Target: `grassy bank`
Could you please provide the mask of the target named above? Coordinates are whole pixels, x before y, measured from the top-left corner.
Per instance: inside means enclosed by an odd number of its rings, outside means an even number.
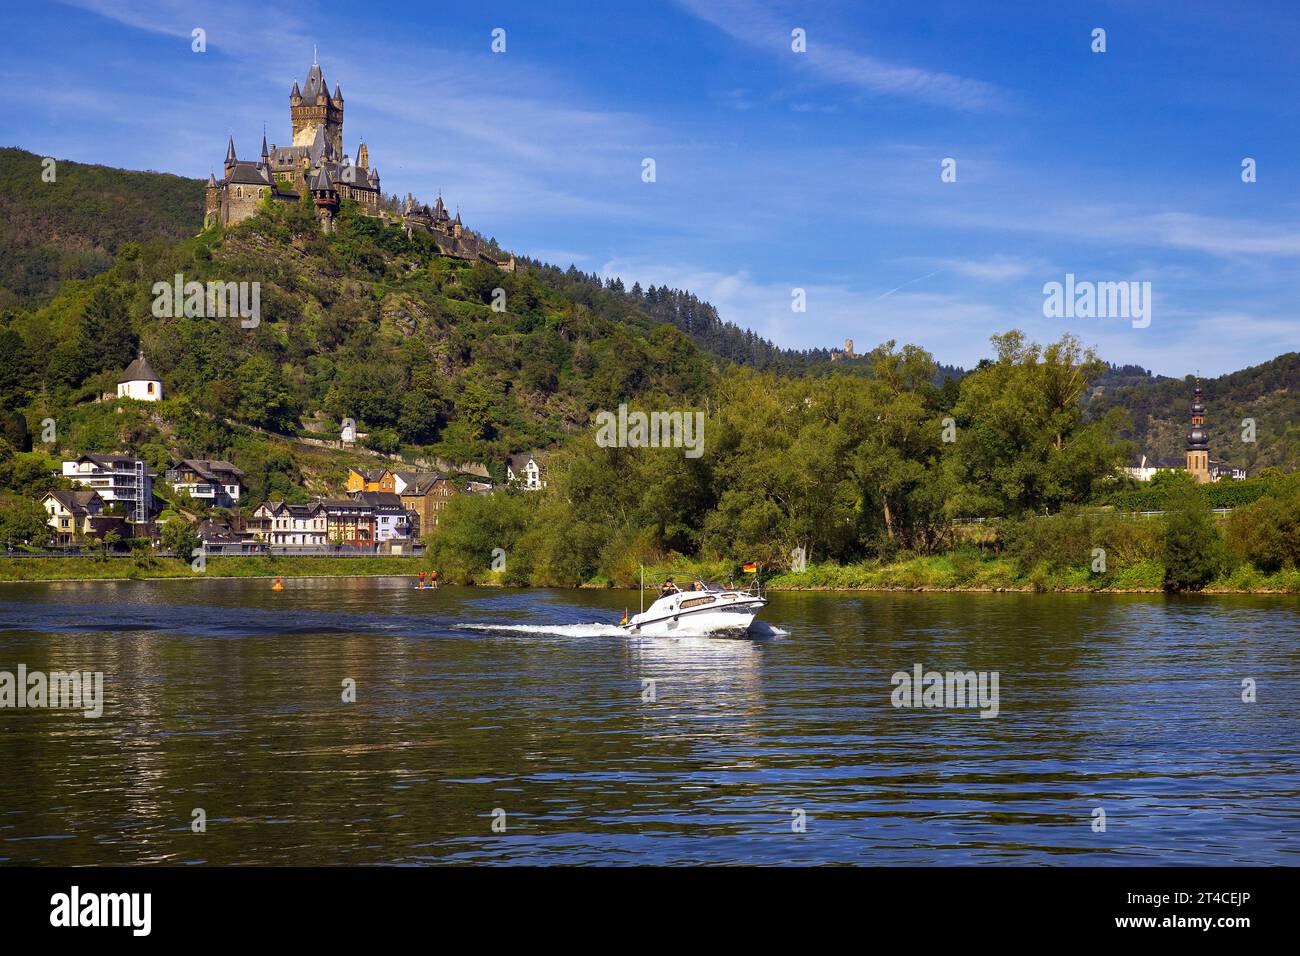
[[[772,578],[769,586],[775,590],[829,589],[864,590],[1015,590],[1046,592],[1079,591],[1112,592],[1157,592],[1163,590],[1164,568],[1159,561],[1145,560],[1104,573],[1094,573],[1086,567],[1052,571],[1040,568],[1021,574],[1015,561],[1004,557],[981,559],[958,554],[923,557],[887,564],[870,562],[843,566],[815,566],[802,573],[784,573]],[[1204,590],[1221,593],[1256,592],[1300,593],[1300,572],[1293,569],[1265,574],[1245,564],[1214,579]]]
[[[765,586],[772,590],[911,590],[1160,592],[1165,571],[1159,561],[1145,560],[1100,575],[1080,568],[1052,571],[1039,568],[1021,574],[1013,558],[983,557],[958,552],[885,563],[872,561],[845,565],[827,564],[810,565],[804,572],[764,575]],[[207,577],[275,577],[415,575],[429,564],[411,558],[211,557],[203,574]],[[100,560],[90,557],[28,559],[0,558],[0,581],[109,580],[198,577],[186,562],[170,558],[156,558],[144,565],[129,559]],[[1246,564],[1211,581],[1204,591],[1222,593],[1280,592],[1300,594],[1300,570],[1286,569],[1267,575]],[[736,567],[730,563],[679,560],[667,566],[646,568],[647,586],[671,572],[679,582],[697,579],[725,582]],[[636,573],[620,581],[600,577],[584,582],[583,588],[637,587]],[[463,583],[497,587],[503,583],[499,574],[485,573]],[[736,581],[748,584],[747,575]]]
[[[423,560],[397,557],[352,558],[304,557],[215,557],[208,558],[204,577],[268,577],[414,575],[429,568]],[[100,560],[91,556],[50,558],[0,558],[0,581],[108,580],[200,577],[187,562],[173,558],[154,558],[144,563],[127,558]]]
[[[1165,566],[1157,560],[1142,560],[1102,573],[1092,573],[1087,567],[1053,571],[1040,566],[1022,573],[1013,558],[984,556],[960,551],[943,555],[918,557],[890,562],[870,561],[844,565],[830,564],[809,565],[805,572],[764,573],[764,586],[771,590],[885,590],[1090,592],[1162,592]],[[1214,593],[1300,593],[1300,570],[1286,569],[1267,575],[1245,563],[1215,578],[1203,591]],[[748,585],[750,576],[735,574],[735,563],[678,559],[669,564],[645,568],[646,587],[655,587],[670,573],[679,584],[698,579],[725,583],[730,577],[740,586]],[[637,588],[639,575],[635,572],[617,579],[602,576],[585,581],[583,588]],[[463,582],[483,586],[498,586],[504,583],[500,574],[485,573]]]

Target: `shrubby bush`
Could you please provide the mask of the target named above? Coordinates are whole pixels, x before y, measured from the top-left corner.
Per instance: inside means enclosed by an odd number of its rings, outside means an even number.
[[[1286,567],[1300,567],[1300,488],[1277,494],[1271,494],[1233,512],[1225,524],[1224,535],[1228,554],[1233,561],[1246,561],[1266,573],[1274,573]]]

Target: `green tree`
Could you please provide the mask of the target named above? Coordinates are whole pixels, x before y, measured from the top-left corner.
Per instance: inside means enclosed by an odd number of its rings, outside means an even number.
[[[37,379],[35,363],[21,336],[11,329],[4,329],[0,334],[0,382],[0,409],[17,409],[26,406],[35,392]]]
[[[164,549],[170,552],[177,557],[188,561],[200,544],[200,537],[193,528],[180,517],[168,521],[163,527],[160,536],[160,541]]]
[[[50,490],[72,488],[71,482],[57,472],[57,463],[49,461],[42,452],[22,453],[14,457],[8,483],[18,494],[34,499],[38,499]]]
[[[1288,565],[1300,568],[1300,484],[1282,493],[1266,496],[1233,512],[1227,520],[1225,530],[1226,545],[1233,557],[1239,560],[1245,559],[1265,573],[1273,573]]]
[[[1089,383],[1105,366],[1071,334],[1046,347],[1027,342],[1021,331],[992,336],[998,359],[986,363],[963,379],[954,412],[956,435],[948,458],[958,489],[953,511],[967,515],[1011,515],[1054,512],[1067,504],[1085,502],[1098,493],[1128,453],[1128,445],[1115,439],[1125,417],[1117,409],[1100,420],[1084,422],[1082,401]]]
[[[1168,591],[1175,592],[1200,590],[1220,572],[1223,566],[1222,539],[1216,526],[1205,495],[1200,489],[1183,492],[1175,497],[1166,516],[1166,528],[1164,554],[1165,564],[1164,588]]]
[[[300,409],[296,404],[279,368],[270,358],[264,355],[252,355],[239,367],[238,376],[239,384],[237,406],[237,414],[240,419],[250,424],[275,431],[293,431],[296,427]]]
[[[11,487],[15,463],[15,450],[12,444],[4,437],[0,435],[0,488]]]
[[[114,530],[107,530],[99,542],[98,555],[101,560],[106,560],[111,553],[116,550],[117,545],[121,542],[121,535]]]
[[[38,544],[49,538],[48,514],[39,503],[25,498],[12,498],[0,501],[0,543],[9,548],[22,544]]]
[[[83,356],[90,370],[95,371],[111,370],[120,372],[135,356],[138,341],[131,325],[124,291],[116,283],[100,283],[94,290],[84,312],[82,323]]]

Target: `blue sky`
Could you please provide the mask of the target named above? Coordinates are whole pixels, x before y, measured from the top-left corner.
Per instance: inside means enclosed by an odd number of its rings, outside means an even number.
[[[25,5],[0,36],[0,73],[6,93],[0,142],[57,157],[202,177],[219,167],[230,132],[242,157],[256,155],[264,122],[272,143],[289,141],[288,90],[303,82],[316,44],[326,80],[343,88],[347,151],[364,135],[386,191],[429,199],[437,192],[473,226],[516,252],[625,279],[691,289],[732,320],[789,347],[831,346],[851,336],[860,350],[890,338],[922,344],[942,361],[970,365],[989,352],[988,335],[1016,326],[1042,341],[1072,331],[1111,361],[1138,363],[1165,374],[1219,374],[1300,348],[1300,142],[1300,10],[1287,3],[1057,3],[795,4],[766,0],[681,0],[669,3],[311,3],[71,1]],[[1154,300],[1149,328],[1125,320],[1044,318],[1042,286],[1068,274],[1092,281],[1150,281]],[[1258,162],[1258,182],[1240,181],[1245,156]],[[957,182],[940,182],[941,161],[957,160]],[[491,30],[506,30],[506,53],[491,53]],[[807,290],[807,313],[790,309],[795,287]],[[807,53],[791,51],[793,28],[806,30]],[[207,52],[190,51],[195,27],[206,29]],[[1106,29],[1107,52],[1090,51],[1095,27]],[[641,182],[645,157],[656,160],[656,182]]]

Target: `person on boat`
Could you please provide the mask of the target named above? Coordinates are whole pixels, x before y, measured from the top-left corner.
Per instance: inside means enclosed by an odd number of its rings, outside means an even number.
[[[693,590],[698,592],[705,590],[703,583],[699,581],[695,581],[693,586]]]
[[[671,577],[668,577],[661,588],[661,597],[668,596],[675,593],[679,593],[680,589],[676,586]]]
[[[419,573],[419,586],[423,586],[425,579],[426,572],[422,569]]]

